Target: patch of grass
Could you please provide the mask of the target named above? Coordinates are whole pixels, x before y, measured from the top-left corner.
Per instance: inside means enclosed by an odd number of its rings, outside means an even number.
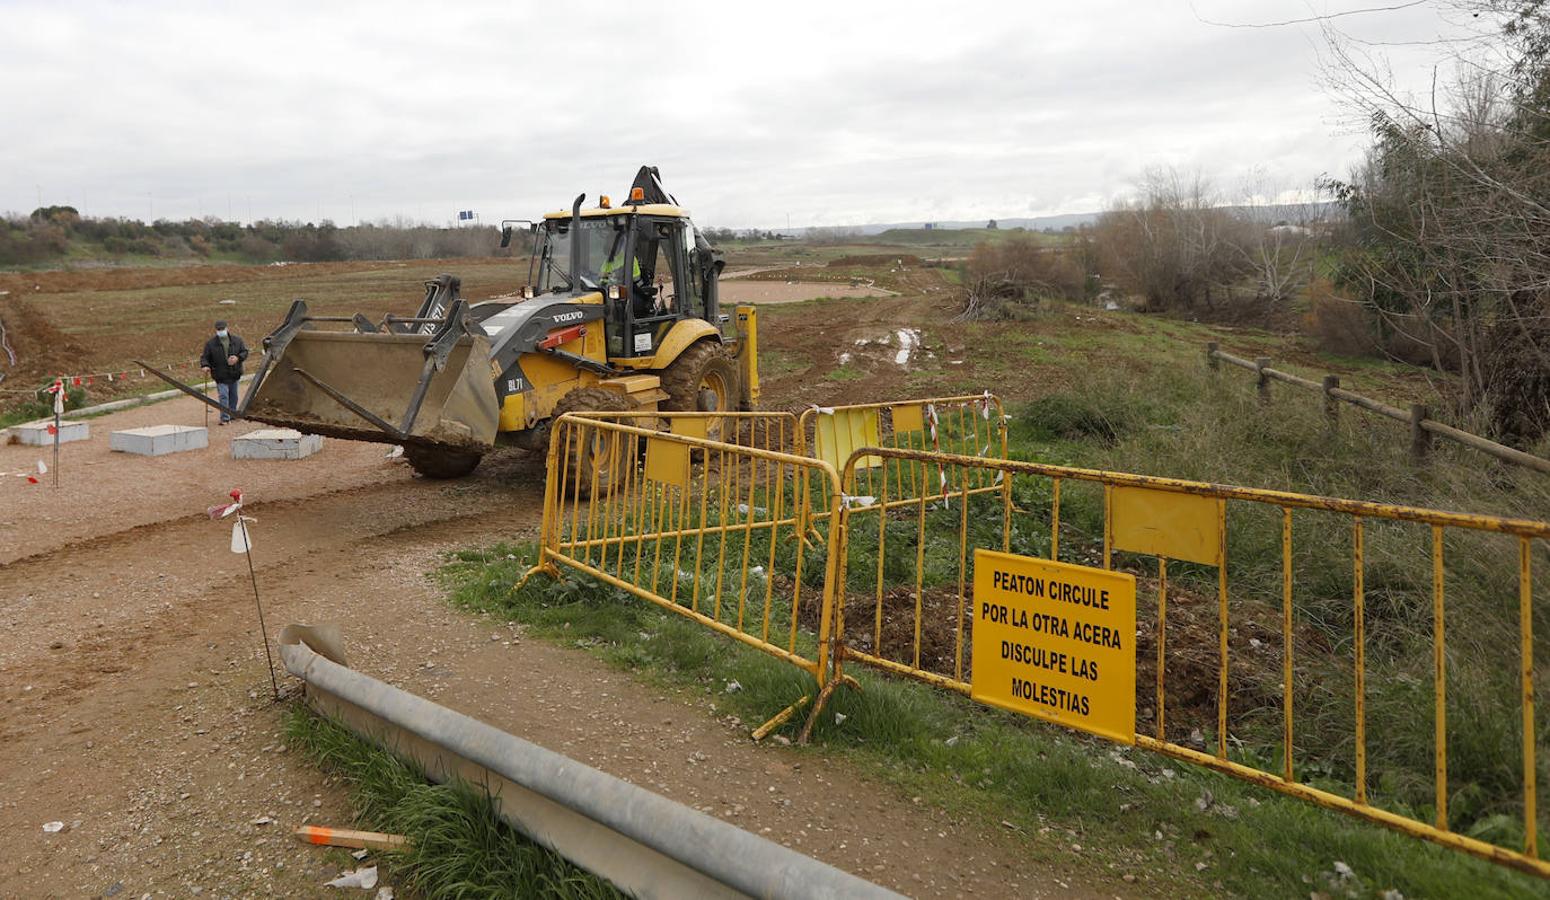
[[[342,726],[316,716],[297,703],[286,713],[286,740],[308,754],[316,763],[348,781],[358,824],[367,829],[406,835],[410,842],[405,850],[383,854],[386,863],[403,885],[423,897],[622,898],[613,886],[526,839],[500,820],[489,796],[463,783],[436,785],[429,783],[422,772],[387,751],[367,743]]]
[[[1069,393],[1057,393],[1034,401],[1022,409],[1013,419],[1013,436],[1024,440],[1049,441],[1060,439],[1071,440],[1091,439],[1111,445],[1123,434],[1135,427],[1141,421],[1132,404],[1125,402],[1129,398],[1098,395],[1077,395]]]
[[[1410,896],[1534,897],[1541,883],[1495,866],[1154,754],[1136,751],[985,707],[919,683],[889,677],[852,664],[846,670],[862,684],[862,691],[840,690],[816,725],[813,752],[841,756],[905,792],[986,823],[1010,822],[1040,856],[1076,870],[1078,880],[1141,872],[1146,891],[1164,894],[1296,895],[1315,890],[1369,897],[1391,888]],[[568,575],[557,581],[540,575],[517,587],[536,553],[532,545],[455,553],[440,574],[451,602],[458,607],[528,624],[532,634],[582,648],[648,681],[700,690],[716,697],[716,705],[752,724],[813,690],[811,681],[796,669],[610,587]],[[1333,871],[1336,860],[1353,868],[1356,878],[1342,881]],[[725,692],[733,680],[742,690]]]
[[[825,379],[836,382],[845,382],[857,380],[864,378],[866,373],[862,370],[848,364],[845,364],[824,374]]]
[[[795,352],[779,350],[762,350],[759,354],[758,365],[760,378],[772,379],[807,370],[809,366],[805,357]]]

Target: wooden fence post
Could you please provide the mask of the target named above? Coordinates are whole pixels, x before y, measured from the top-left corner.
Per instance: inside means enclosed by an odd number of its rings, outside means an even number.
[[[1270,377],[1263,371],[1270,366],[1273,361],[1268,357],[1256,357],[1255,363],[1258,379],[1257,386],[1260,399],[1267,402],[1271,399],[1270,394]]]
[[[1339,400],[1332,394],[1332,390],[1340,388],[1340,378],[1335,375],[1324,375],[1322,382],[1324,394],[1324,410],[1332,428],[1337,426],[1339,421]]]
[[[1220,362],[1216,355],[1219,349],[1218,342],[1213,341],[1206,344],[1206,359],[1208,367],[1214,371],[1220,371]]]
[[[1432,434],[1423,427],[1423,423],[1428,417],[1429,410],[1425,404],[1412,404],[1410,424],[1411,429],[1412,445],[1411,449],[1413,461],[1417,463],[1423,463],[1427,461],[1432,451]]]

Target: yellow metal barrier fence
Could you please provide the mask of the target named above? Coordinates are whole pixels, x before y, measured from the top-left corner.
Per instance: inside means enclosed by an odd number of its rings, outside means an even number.
[[[804,447],[799,428],[798,417],[795,413],[782,411],[738,411],[716,412],[688,411],[576,411],[574,416],[618,422],[656,431],[668,431],[676,434],[744,447],[803,455]],[[843,460],[833,466],[837,471]]]
[[[802,502],[817,481],[839,502],[838,475],[829,464],[790,453],[709,440],[682,433],[699,430],[707,414],[656,414],[672,431],[637,427],[597,414],[567,414],[554,423],[550,440],[539,567],[557,575],[559,565],[583,573],[790,663],[813,676],[821,689],[828,680],[837,535],[832,529],[825,552],[816,555],[805,536]],[[791,424],[775,415],[744,414],[723,419],[757,427],[742,430],[748,439],[777,438]]]
[[[974,626],[975,549],[1137,572],[1151,589],[1135,594],[1154,624],[1135,609],[1135,706],[1120,738],[1136,744],[1546,878],[1550,865],[1539,858],[1536,737],[1533,546],[1550,538],[1549,523],[892,447],[854,449],[843,470],[842,484],[853,485],[863,469],[874,473],[877,498],[908,496],[908,501],[843,506],[840,512],[840,565],[836,573],[834,685],[849,660],[975,695],[971,633]],[[1470,777],[1489,780],[1477,767],[1520,765],[1521,851],[1449,830],[1449,711],[1471,725],[1452,739],[1469,745]],[[1501,651],[1478,662],[1470,681],[1486,678],[1489,690],[1454,677],[1461,697],[1448,704],[1450,654],[1489,653],[1494,638]],[[1464,629],[1462,650],[1445,639],[1447,584],[1458,584],[1453,629]],[[1295,710],[1316,713],[1313,742],[1339,740],[1298,748]],[[1381,701],[1384,733],[1368,747],[1368,710]],[[1406,635],[1430,651],[1424,661],[1402,652]],[[1500,700],[1507,722],[1488,723],[1489,700]],[[1432,808],[1392,787],[1412,783]],[[946,490],[923,493],[912,488],[934,477]],[[1471,728],[1521,740],[1476,740]],[[1337,774],[1349,775],[1350,796],[1335,792]],[[1370,803],[1369,787],[1376,782],[1387,806]],[[999,486],[999,496],[974,496],[986,482]],[[1369,771],[1369,753],[1376,750],[1382,771]],[[1461,562],[1450,571],[1446,545]],[[1366,680],[1374,664],[1383,672],[1376,682]],[[1294,547],[1294,512],[1302,541]],[[1293,581],[1300,569],[1312,584]]]
[[[854,466],[846,466],[856,450],[863,447],[942,452],[989,459],[1005,459],[1007,450],[1006,415],[1000,399],[988,391],[978,394],[826,407],[810,407],[802,412],[797,426],[806,454],[825,461],[845,473],[841,482],[850,506],[904,505],[930,494],[945,495],[958,489],[947,484],[945,470],[926,471],[917,466],[909,470],[917,477],[903,478],[902,464],[895,461],[893,474],[884,471],[884,457],[872,455],[861,456]],[[970,490],[972,495],[1002,490],[993,471],[976,476]],[[816,499],[818,510],[826,509],[830,497],[820,492]]]

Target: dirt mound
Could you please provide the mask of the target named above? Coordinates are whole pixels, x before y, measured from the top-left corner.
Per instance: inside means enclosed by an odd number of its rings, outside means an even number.
[[[7,371],[7,382],[14,381],[16,387],[30,386],[33,381],[41,382],[50,375],[69,371],[73,360],[79,359],[84,350],[80,341],[53,325],[26,300],[13,296],[0,301],[0,318],[4,321],[8,340],[17,357],[16,367]]]
[[[848,597],[845,611],[847,644],[857,650],[907,664],[914,664],[916,595],[913,587],[896,587],[885,591],[882,600],[881,646],[874,646],[877,629],[877,599],[875,593],[865,597]],[[925,588],[920,599],[919,668],[949,677],[955,677],[957,670],[959,603],[956,586]],[[967,596],[962,605],[963,636],[962,641],[963,677],[966,681],[971,675],[972,621],[972,596]]]
[[[838,257],[828,262],[827,267],[897,266],[901,264],[905,266],[916,267],[923,265],[922,259],[918,256],[907,254],[862,254]]]

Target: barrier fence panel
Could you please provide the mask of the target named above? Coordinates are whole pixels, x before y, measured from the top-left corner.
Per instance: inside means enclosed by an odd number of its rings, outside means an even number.
[[[868,454],[853,467],[845,467],[856,448],[869,447],[944,452],[989,459],[1006,458],[1006,416],[1000,399],[987,391],[981,394],[828,407],[810,407],[801,413],[797,428],[809,455],[848,472],[842,480],[848,503],[857,506],[909,504],[929,494],[947,495],[961,488],[947,483],[945,471],[903,467],[900,461]],[[1002,490],[993,471],[972,473],[970,494],[992,493]],[[820,521],[830,499],[819,487],[815,503]]]
[[[835,575],[835,679],[852,660],[1201,765],[1548,878],[1537,835],[1548,824],[1536,800],[1547,715],[1534,709],[1536,655],[1542,672],[1550,647],[1533,637],[1535,603],[1546,604],[1545,566],[1536,571],[1531,558],[1550,536],[1547,523],[894,447],[855,448],[840,477],[848,487],[870,471],[875,502],[843,505],[840,512],[841,565]]]
[[[836,532],[815,543],[805,533],[802,502],[814,482],[822,482],[839,503],[837,473],[826,463],[779,451],[708,440],[682,433],[699,431],[706,416],[673,413],[662,422],[672,429],[642,428],[603,416],[568,414],[554,424],[550,444],[539,567],[564,566],[600,580],[788,662],[811,674],[821,687],[828,679]],[[778,438],[791,422],[772,417],[745,416],[740,419],[747,441]]]
[[[797,414],[783,411],[739,411],[717,412],[679,411],[577,411],[573,415],[616,422],[656,431],[664,431],[733,445],[803,455]],[[844,463],[842,458],[835,469]]]

